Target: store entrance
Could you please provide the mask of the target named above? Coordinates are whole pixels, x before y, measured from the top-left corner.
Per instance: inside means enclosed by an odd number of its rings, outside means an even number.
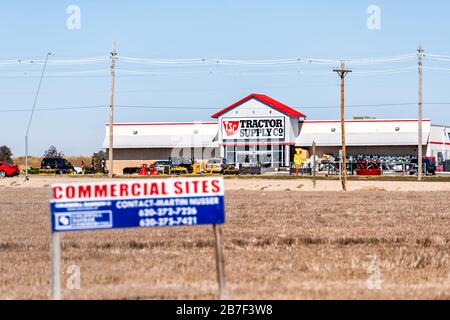
[[[240,163],[259,164],[263,165],[264,166],[272,166],[272,153],[269,151],[254,150],[251,150],[247,151],[237,151],[236,154],[236,162]]]
[[[283,166],[284,160],[284,150],[283,146],[277,145],[249,145],[245,146],[225,146],[225,153],[227,161],[228,162],[236,164],[241,164],[260,165],[263,167],[278,167]]]

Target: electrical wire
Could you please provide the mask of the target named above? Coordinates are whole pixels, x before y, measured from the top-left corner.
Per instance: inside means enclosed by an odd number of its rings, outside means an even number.
[[[102,105],[98,105],[96,106],[88,106],[68,107],[52,107],[40,108],[36,108],[35,111],[58,111],[73,110],[92,109],[105,108],[108,106]],[[2,113],[11,112],[28,112],[32,110],[30,109],[26,109],[22,108],[14,109],[0,109],[1,114]]]
[[[450,72],[450,68],[444,68],[428,67],[423,67],[424,71],[429,71],[446,72]]]
[[[348,60],[344,60],[344,63],[345,62],[352,65],[372,65],[381,64],[392,63],[405,62],[410,61],[417,58],[418,57],[414,54],[407,54],[405,55],[388,57],[375,59],[371,58],[365,59]]]
[[[413,71],[417,71],[417,67],[408,67],[404,68],[390,69],[383,70],[379,70],[361,71],[353,71],[352,74],[357,75],[379,75],[390,74],[405,73]]]
[[[296,65],[300,64],[337,65],[342,62],[353,65],[374,65],[407,62],[417,58],[416,53],[410,53],[406,54],[374,58],[352,59],[332,59],[310,58],[294,58],[272,59],[232,59],[210,58],[192,58],[170,59],[144,58],[117,55],[117,59],[122,62],[146,65],[203,65],[207,64],[234,65],[246,65],[250,66],[254,65],[258,66],[265,65]],[[101,63],[110,61],[110,55],[73,59],[53,59],[48,61],[48,65],[77,65]],[[13,65],[42,64],[46,61],[42,59],[24,59],[19,58],[13,59],[0,60],[0,66]],[[450,62],[450,56],[429,53],[424,56],[428,58],[440,61]]]
[[[119,104],[114,106],[115,108],[124,109],[130,108],[137,109],[163,109],[186,110],[209,110],[213,111],[217,108],[206,107],[190,106],[168,106],[146,105],[123,105]],[[344,106],[347,108],[360,108],[383,107],[399,107],[406,106],[417,105],[417,102],[402,102],[398,103],[391,103],[369,104],[352,104]],[[85,106],[63,107],[54,107],[36,108],[35,111],[59,111],[74,110],[95,109],[108,108],[108,105],[94,105],[92,106]],[[340,105],[334,105],[312,106],[305,105],[298,108],[302,109],[329,109],[340,108]],[[28,112],[32,109],[18,108],[12,109],[0,109],[0,113],[13,112]],[[450,107],[450,102],[424,102],[423,105],[449,105]]]
[[[120,69],[122,68],[116,68],[117,74],[123,74],[146,75],[152,76],[163,75],[217,75],[255,76],[254,75],[262,76],[267,75],[271,76],[276,75],[310,75],[329,76],[333,76],[333,74],[330,70],[316,71],[290,70],[292,71],[228,71],[214,70],[192,71],[160,71],[140,70]],[[370,70],[354,71],[353,74],[360,75],[394,74],[408,72],[415,70],[417,69],[414,67],[406,67],[408,68],[403,68],[380,70]]]
[[[170,76],[209,75],[246,76],[281,76],[294,75],[317,76],[333,76],[333,74],[330,70],[314,71],[295,70],[285,71],[253,71],[249,70],[241,71],[217,70],[178,71],[162,71],[136,70],[116,68],[116,76]],[[108,69],[98,69],[96,70],[72,71],[51,72],[46,74],[46,77],[51,78],[62,78],[79,77],[88,76],[86,77],[100,76],[104,77],[109,76],[110,70]],[[416,67],[404,68],[380,70],[368,70],[354,71],[353,75],[366,75],[364,76],[391,74],[404,73],[416,70]],[[23,72],[6,73],[0,74],[0,78],[34,78],[39,77],[39,72],[33,72],[21,71]]]
[[[92,64],[105,62],[109,61],[109,56],[101,56],[99,57],[86,58],[76,59],[64,59],[66,60],[58,59],[52,59],[48,61],[48,65],[73,65]],[[32,64],[37,65],[45,63],[45,59],[12,59],[8,60],[0,60],[0,65],[23,65]]]
[[[332,65],[336,65],[343,62],[355,65],[370,65],[392,63],[405,62],[416,58],[416,54],[406,54],[402,55],[377,58],[355,59],[327,59],[305,58],[271,59],[248,60],[230,59],[217,59],[207,58],[185,59],[165,59],[145,58],[141,58],[122,56],[118,55],[118,60],[120,61],[138,64],[147,65],[194,65],[205,64],[238,65],[277,65],[300,64],[311,64]]]
[[[446,62],[450,62],[450,56],[444,55],[430,54],[426,54],[425,57],[429,59],[434,60]]]

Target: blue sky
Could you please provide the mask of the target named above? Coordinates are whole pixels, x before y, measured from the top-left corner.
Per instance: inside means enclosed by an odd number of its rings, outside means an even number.
[[[412,53],[422,44],[426,53],[450,55],[448,12],[450,5],[449,1],[346,1],[197,1],[5,1],[0,4],[0,34],[2,41],[0,59],[43,58],[49,50],[57,54],[50,59],[84,58],[110,54],[112,39],[117,41],[118,54],[123,56],[157,58],[269,59],[307,57],[320,58],[358,58],[381,57]],[[339,108],[306,108],[320,106],[334,106],[339,104],[339,81],[329,66],[307,67],[228,67],[226,74],[216,73],[221,66],[181,67],[166,68],[125,64],[118,60],[118,68],[150,71],[175,72],[171,74],[136,76],[118,74],[116,86],[116,105],[185,107],[185,109],[150,109],[116,108],[115,122],[209,120],[211,114],[252,92],[267,94],[307,114],[309,119],[334,119],[339,117]],[[101,147],[108,118],[107,108],[36,112],[30,131],[30,152],[40,156],[48,146],[55,145],[66,154],[91,154]],[[108,105],[109,79],[107,62],[97,65],[63,67],[49,65],[36,108]],[[1,112],[5,110],[31,109],[41,65],[0,66],[0,144],[10,146],[15,155],[24,155],[24,138],[29,112]],[[347,77],[346,100],[347,105],[417,102],[417,71],[366,76],[356,73],[369,68],[354,65],[355,74]],[[424,74],[424,102],[450,102],[449,86],[450,72],[429,72]],[[366,115],[381,118],[416,118],[416,105],[347,109],[347,117]],[[450,124],[449,105],[425,105],[424,115],[437,123]],[[369,16],[365,10],[371,4],[381,8],[381,30],[369,30],[365,24]],[[66,12],[68,5],[78,5],[81,11],[81,29],[69,30],[65,24],[69,16]],[[377,71],[416,66],[414,60],[407,63],[376,66]],[[329,75],[283,74],[279,72],[294,71],[329,72]],[[63,72],[105,70],[97,74],[77,76]],[[450,69],[450,62],[429,62],[424,65]],[[209,74],[194,74],[199,70],[213,72]],[[245,71],[259,71],[252,74]]]

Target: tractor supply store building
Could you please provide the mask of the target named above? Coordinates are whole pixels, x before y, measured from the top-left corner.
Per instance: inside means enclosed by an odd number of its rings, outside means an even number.
[[[306,120],[306,115],[268,96],[259,94],[252,94],[211,115],[216,121],[206,122],[160,122],[138,123],[114,123],[114,174],[122,174],[123,168],[139,166],[156,160],[181,159],[205,160],[216,157],[226,158],[227,162],[251,165],[256,164],[274,168],[287,167],[292,162],[296,147],[306,148],[311,152],[313,142],[316,142],[316,155],[328,154],[336,156],[341,148],[341,125],[339,120]],[[368,154],[388,156],[404,156],[417,154],[418,122],[414,119],[361,119],[345,120],[347,154]],[[426,118],[423,122],[423,145],[424,155],[435,156],[439,162],[450,158],[450,126],[434,125]],[[109,126],[106,124],[106,133],[103,148],[108,148]]]

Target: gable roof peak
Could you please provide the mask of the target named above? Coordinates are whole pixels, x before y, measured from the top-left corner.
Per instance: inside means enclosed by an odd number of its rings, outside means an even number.
[[[291,117],[301,117],[305,119],[306,115],[278,101],[268,96],[263,94],[252,93],[242,99],[223,109],[219,111],[211,116],[213,118],[217,118],[225,113],[252,99],[258,100],[260,102]]]

